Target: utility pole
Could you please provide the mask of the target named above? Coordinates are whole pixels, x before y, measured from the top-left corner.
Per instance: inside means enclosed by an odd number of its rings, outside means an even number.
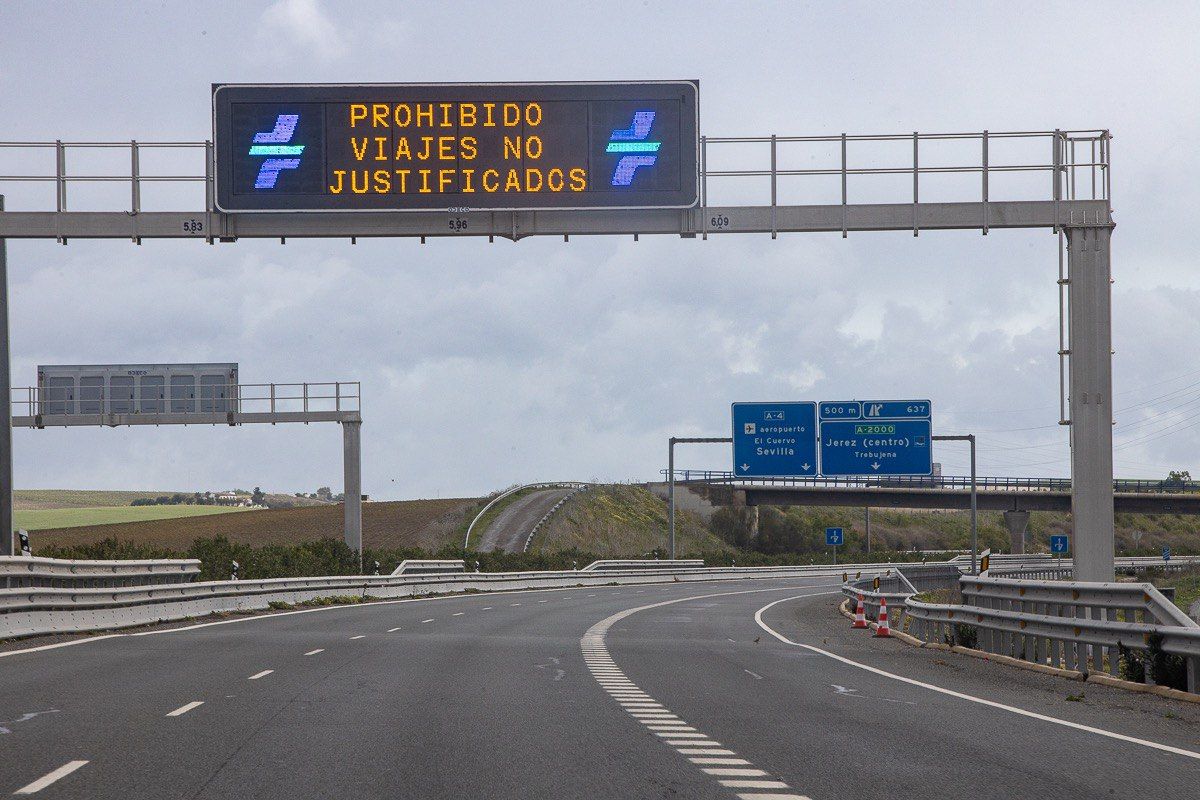
[[[870,556],[871,550],[871,515],[870,506],[864,507],[865,517],[866,554]]]

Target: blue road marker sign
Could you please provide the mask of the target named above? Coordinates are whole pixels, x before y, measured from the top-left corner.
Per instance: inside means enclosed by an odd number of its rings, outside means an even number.
[[[1069,552],[1069,538],[1065,535],[1052,535],[1050,538],[1050,548],[1052,553],[1065,553]]]
[[[827,546],[841,546],[844,542],[843,529],[839,527],[831,527],[825,529],[826,543]]]
[[[739,477],[789,477],[817,475],[817,445],[816,402],[780,402],[776,403],[732,403],[733,473]]]
[[[1171,550],[1169,546],[1162,546],[1162,557],[1165,562],[1170,560],[1171,556]]]
[[[820,429],[819,444],[821,474],[831,476],[911,475],[932,475],[932,454],[931,405],[928,400],[909,401],[825,401],[820,403]]]

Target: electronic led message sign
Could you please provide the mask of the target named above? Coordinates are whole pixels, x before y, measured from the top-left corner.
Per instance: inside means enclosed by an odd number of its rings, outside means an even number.
[[[698,203],[698,82],[692,81],[617,83],[294,85],[221,84],[213,87],[214,140],[216,151],[216,205],[220,211],[344,211],[549,209],[691,207]]]

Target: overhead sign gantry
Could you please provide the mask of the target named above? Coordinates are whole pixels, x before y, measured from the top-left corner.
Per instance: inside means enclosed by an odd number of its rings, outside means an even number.
[[[52,239],[65,245],[74,238],[182,238],[214,243],[249,238],[321,238],[473,236],[517,240],[531,236],[664,234],[701,239],[720,234],[884,231],[1049,228],[1067,245],[1059,276],[1060,305],[1071,325],[1060,325],[1062,424],[1071,426],[1075,572],[1081,580],[1113,579],[1111,323],[1111,136],[1107,130],[1069,130],[696,137],[696,81],[644,83],[364,85],[360,86],[215,87],[213,141],[0,141],[17,171],[0,176],[0,273],[3,279],[3,241],[8,238]],[[144,208],[142,188],[181,183],[203,188],[183,211]],[[76,165],[79,151],[127,153],[128,170],[98,174]],[[128,187],[127,202],[106,199],[91,210],[75,210],[75,189]],[[142,168],[142,154],[167,152],[179,168],[150,174]],[[0,433],[0,495],[8,494],[11,450]],[[0,361],[7,363],[7,325],[0,324]],[[203,171],[188,170],[184,159],[199,152]],[[714,196],[714,182],[745,189]],[[7,369],[1,369],[0,396],[8,390]],[[870,176],[891,176],[881,191]],[[7,313],[7,298],[0,295],[0,323]],[[677,118],[677,131],[663,124]]]

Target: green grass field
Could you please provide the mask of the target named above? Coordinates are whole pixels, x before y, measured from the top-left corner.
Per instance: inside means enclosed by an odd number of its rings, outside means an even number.
[[[175,494],[177,491],[136,491],[45,489],[15,489],[13,495],[14,509],[18,511],[31,510],[78,508],[90,508],[114,506],[127,506],[134,500]]]
[[[132,506],[119,506],[77,507],[28,510],[14,510],[14,526],[29,531],[155,520],[202,516],[250,510],[238,507],[182,505]]]

